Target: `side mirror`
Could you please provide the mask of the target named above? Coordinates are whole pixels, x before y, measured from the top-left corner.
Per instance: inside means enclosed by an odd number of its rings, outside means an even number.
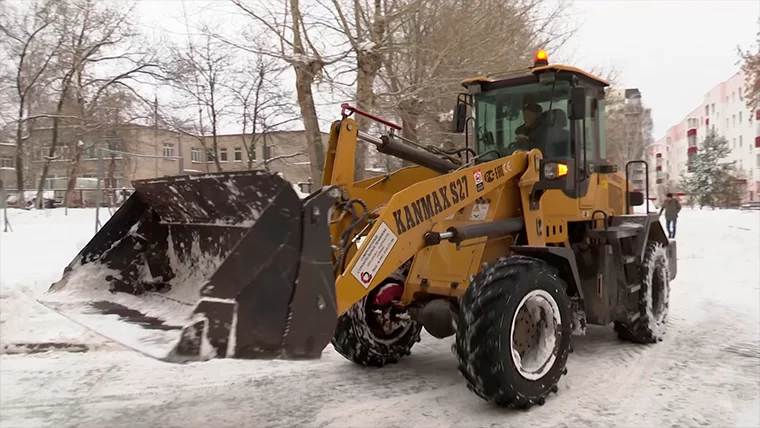
[[[454,112],[452,120],[452,133],[462,133],[464,130],[467,117],[467,106],[464,102],[458,101],[454,109]]]
[[[574,87],[571,89],[570,100],[570,105],[568,118],[571,120],[580,120],[584,118],[586,114],[586,92],[585,88],[581,87]]]
[[[629,202],[629,206],[635,207],[636,206],[640,206],[644,205],[645,201],[644,195],[642,192],[638,191],[629,191],[628,194]]]

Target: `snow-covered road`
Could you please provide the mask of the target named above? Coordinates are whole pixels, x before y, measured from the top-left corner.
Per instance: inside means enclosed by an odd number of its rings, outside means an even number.
[[[72,210],[65,219],[61,210],[46,213],[10,211],[14,232],[0,234],[0,341],[0,427],[207,427],[317,426],[322,427],[535,427],[696,427],[760,427],[760,212],[683,210],[678,226],[679,271],[672,290],[668,333],[664,342],[649,347],[620,342],[610,328],[589,328],[587,336],[574,338],[574,349],[557,395],[527,412],[499,409],[484,402],[465,387],[450,349],[452,340],[438,340],[426,336],[400,364],[380,369],[358,368],[327,347],[321,360],[305,362],[283,361],[216,361],[184,365],[161,363],[132,352],[85,331],[35,302],[35,294],[44,291],[92,234],[93,211]],[[77,346],[43,353],[20,354],[23,343],[72,343]]]

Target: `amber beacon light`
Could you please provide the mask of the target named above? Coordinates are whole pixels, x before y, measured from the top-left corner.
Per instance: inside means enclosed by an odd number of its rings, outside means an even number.
[[[545,50],[542,49],[537,51],[534,58],[534,67],[544,66],[548,65],[548,56]]]

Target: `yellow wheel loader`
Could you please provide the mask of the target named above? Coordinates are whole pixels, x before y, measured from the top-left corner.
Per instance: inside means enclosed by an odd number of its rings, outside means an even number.
[[[465,80],[453,112],[453,132],[464,133],[465,148],[451,151],[403,140],[397,126],[344,104],[342,118],[332,124],[321,187],[302,200],[282,176],[262,171],[229,172],[134,181],[134,193],[81,251],[41,301],[71,319],[154,358],[174,362],[227,358],[250,359],[315,359],[330,342],[337,352],[360,365],[382,366],[408,355],[424,329],[435,338],[455,337],[455,354],[467,386],[483,399],[502,406],[523,408],[543,403],[564,373],[573,334],[583,334],[587,324],[611,325],[622,340],[654,344],[664,338],[670,284],[676,273],[676,242],[667,238],[655,212],[634,213],[634,207],[644,204],[648,188],[632,190],[628,177],[633,168],[642,167],[648,178],[646,161],[630,162],[623,171],[605,161],[604,80],[573,67],[551,64],[541,50],[533,67],[498,77],[481,77]],[[416,164],[381,176],[354,182],[354,157],[358,139],[375,146],[378,151]],[[352,114],[364,114],[388,126],[388,132],[378,136],[359,131]]]

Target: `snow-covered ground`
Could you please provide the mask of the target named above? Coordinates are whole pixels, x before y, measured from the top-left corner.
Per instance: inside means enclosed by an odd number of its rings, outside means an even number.
[[[8,210],[13,232],[0,233],[0,426],[5,427],[240,427],[304,426],[335,427],[536,427],[695,427],[760,427],[760,212],[683,210],[678,226],[678,276],[672,285],[669,328],[665,341],[649,347],[619,342],[610,328],[589,328],[587,336],[574,338],[574,349],[557,395],[552,395],[545,405],[526,412],[508,411],[485,403],[465,387],[450,349],[452,339],[436,340],[427,335],[413,350],[413,354],[394,366],[378,369],[355,367],[328,347],[319,361],[241,361],[225,360],[179,365],[157,362],[88,332],[36,302],[35,296],[45,291],[94,232],[94,210],[70,210],[67,217],[58,209],[45,211]]]

